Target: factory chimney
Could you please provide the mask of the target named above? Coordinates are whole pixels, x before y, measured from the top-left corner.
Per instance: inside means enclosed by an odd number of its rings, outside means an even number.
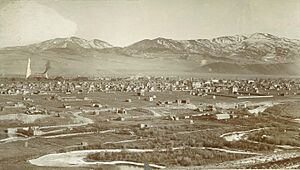
[[[28,61],[26,73],[26,79],[30,77],[31,73],[31,61],[29,57],[28,60]]]
[[[48,70],[51,68],[50,61],[46,61],[48,62],[45,64],[45,71],[42,73],[45,78],[48,79]]]

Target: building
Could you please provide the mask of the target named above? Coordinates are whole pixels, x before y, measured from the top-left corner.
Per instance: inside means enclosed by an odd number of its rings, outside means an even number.
[[[145,96],[145,91],[144,90],[140,90],[137,94],[139,96]]]
[[[103,105],[96,103],[95,103],[91,105],[94,107],[99,108],[103,107],[101,106]]]
[[[227,113],[222,113],[218,114],[215,114],[215,118],[218,120],[223,120],[230,119],[230,115]]]
[[[132,100],[130,99],[126,99],[125,102],[132,102]]]
[[[117,109],[117,113],[120,114],[127,114],[127,112],[125,108],[120,108],[122,109]]]
[[[39,136],[44,134],[44,132],[40,130],[41,129],[37,126],[31,126],[33,127],[23,128],[19,128],[17,129],[17,133],[23,134],[27,136]]]
[[[39,128],[38,126],[32,126],[34,127],[29,127],[28,130],[29,134],[33,136],[38,136],[43,135],[43,133]]]
[[[79,144],[82,146],[88,146],[88,143],[84,141]]]
[[[182,101],[181,99],[181,103],[186,104],[190,104],[190,100],[188,99],[183,99]]]
[[[143,129],[152,127],[152,125],[145,124],[141,123],[142,124],[139,124],[140,129]]]
[[[125,121],[125,118],[123,117],[119,117],[114,120],[121,121]]]
[[[147,101],[153,101],[154,100],[153,97],[150,96],[144,99]]]
[[[229,92],[233,94],[237,94],[238,92],[238,87],[237,86],[233,86],[229,88]]]
[[[64,108],[67,109],[71,109],[71,105],[64,104]]]

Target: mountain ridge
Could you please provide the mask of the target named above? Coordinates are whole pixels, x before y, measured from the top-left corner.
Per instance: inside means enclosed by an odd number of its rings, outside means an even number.
[[[54,65],[50,71],[56,74],[95,74],[105,72],[120,74],[127,72],[151,72],[163,73],[167,72],[176,73],[190,73],[194,72],[221,73],[261,74],[300,74],[299,70],[300,62],[300,41],[283,37],[278,37],[270,34],[262,33],[256,33],[245,35],[223,36],[209,39],[176,40],[160,37],[153,39],[145,39],[137,42],[125,47],[115,47],[104,41],[96,39],[88,40],[76,37],[58,38],[47,40],[40,43],[31,44],[26,46],[8,47],[0,49],[0,73],[10,73],[23,74],[25,68],[19,68],[21,64],[25,66],[28,58],[32,58],[32,62],[37,72],[41,72],[45,64],[49,59]]]
[[[23,46],[8,47],[2,48],[8,50],[9,50],[17,48],[27,48],[30,50],[46,50],[54,48],[66,48],[71,45],[75,45],[75,46],[87,49],[99,49],[110,48],[114,47],[110,44],[104,41],[97,39],[88,40],[81,38],[73,36],[72,37],[62,38],[57,38],[51,39],[37,43],[27,45]]]
[[[257,33],[246,36],[244,35],[228,36],[224,36],[211,39],[182,40],[177,40],[162,38],[158,38],[150,40],[148,39],[137,42],[125,48],[129,53],[134,54],[161,52],[168,53],[172,52],[185,54],[194,53],[201,55],[206,54],[217,57],[220,56],[233,57],[240,56],[251,57],[256,59],[260,58],[261,61],[288,62],[293,61],[295,56],[299,56],[300,42],[299,40],[290,39],[277,37],[273,35],[264,33]]]

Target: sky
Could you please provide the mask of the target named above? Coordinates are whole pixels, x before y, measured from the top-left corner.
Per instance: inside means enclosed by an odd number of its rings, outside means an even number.
[[[295,39],[300,39],[300,0],[0,0],[0,47],[25,45],[42,41],[54,38],[75,36],[86,39],[98,39],[103,40],[115,46],[126,46],[138,41],[145,39],[152,39],[160,37],[183,40],[184,39],[194,39],[211,38],[230,35],[250,34],[258,32],[269,33],[277,36]]]

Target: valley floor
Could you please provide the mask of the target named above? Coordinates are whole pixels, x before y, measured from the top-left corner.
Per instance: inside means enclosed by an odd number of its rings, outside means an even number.
[[[54,110],[56,113],[48,113],[47,115],[24,121],[24,116],[13,116],[11,112],[20,113],[20,110],[13,111],[5,110],[0,112],[0,169],[31,169],[35,170],[42,169],[50,170],[63,169],[127,169],[131,166],[136,169],[143,169],[145,160],[153,168],[179,169],[236,168],[299,168],[300,148],[299,119],[300,99],[299,95],[287,96],[277,96],[271,99],[239,99],[224,97],[218,97],[214,99],[210,96],[191,96],[188,92],[180,91],[172,92],[152,92],[147,95],[157,97],[152,101],[147,101],[133,93],[118,92],[112,93],[99,92],[82,94],[73,94],[76,98],[87,97],[96,103],[100,103],[106,107],[98,108],[97,112],[84,111],[86,107],[91,104],[91,100],[83,101],[73,101],[67,102],[71,107],[71,109],[62,108],[57,101],[47,100],[50,95],[35,95],[31,96],[34,105]],[[204,116],[198,116],[204,112],[195,111],[195,108],[201,108],[204,104],[215,105],[221,102],[226,105],[247,101],[251,107],[247,110],[243,110],[238,117],[224,120],[219,120]],[[190,98],[190,104],[175,104],[167,106],[157,106],[156,101],[173,101],[179,98]],[[40,134],[28,137],[13,132],[14,128],[26,130],[37,126]],[[22,101],[22,96],[0,95],[0,102],[15,101]],[[111,108],[126,108],[127,113],[117,113]],[[265,108],[256,113],[246,112],[261,107]],[[129,97],[133,102],[125,102]],[[249,116],[242,116],[245,112]],[[5,133],[9,129],[12,133]]]

